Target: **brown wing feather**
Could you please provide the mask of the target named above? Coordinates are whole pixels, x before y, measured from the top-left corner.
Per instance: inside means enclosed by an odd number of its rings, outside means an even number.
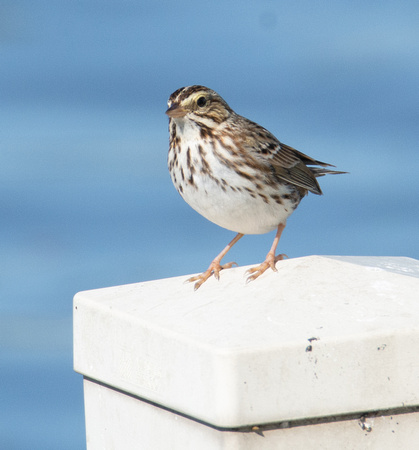
[[[324,167],[336,167],[330,164],[316,160],[305,154],[285,144],[278,142],[278,148],[274,157],[280,159],[285,160],[287,159],[292,160],[295,162],[302,161],[306,165],[318,165]]]
[[[246,126],[252,133],[247,136],[244,146],[254,158],[275,174],[278,178],[307,190],[313,193],[321,195],[322,192],[314,174],[307,165],[319,165],[323,167],[332,165],[314,159],[302,153],[291,147],[281,143],[267,130],[255,123],[245,119],[247,123]]]
[[[309,191],[315,194],[321,195],[322,192],[316,178],[309,168],[301,161],[293,167],[289,168],[285,168],[274,163],[272,166],[277,177],[289,183],[293,184]]]

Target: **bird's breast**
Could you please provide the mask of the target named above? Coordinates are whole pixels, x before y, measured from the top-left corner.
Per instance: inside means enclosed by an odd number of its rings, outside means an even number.
[[[168,163],[172,180],[176,188],[187,203],[200,214],[218,225],[227,229],[245,234],[264,234],[274,229],[281,223],[285,223],[287,218],[297,206],[301,198],[299,193],[292,185],[272,180],[264,180],[259,169],[250,165],[248,161],[239,157],[229,141],[221,143],[217,140],[209,141],[196,136],[192,139],[185,140],[183,135],[179,142],[173,141],[169,152]]]

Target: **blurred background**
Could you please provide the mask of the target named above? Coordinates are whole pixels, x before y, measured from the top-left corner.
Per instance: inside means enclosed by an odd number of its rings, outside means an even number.
[[[267,127],[283,142],[351,174],[319,179],[325,196],[308,196],[289,220],[278,250],[294,257],[313,254],[419,256],[418,144],[419,104],[419,3],[415,1],[217,1],[45,0],[0,0],[0,449],[73,449],[85,447],[82,377],[72,369],[72,297],[77,291],[201,272],[235,234],[206,221],[185,204],[172,185],[166,165],[168,142],[166,103],[170,93],[182,86],[201,83],[219,92],[235,111]],[[275,234],[245,237],[231,252],[230,259],[244,265],[262,262]]]

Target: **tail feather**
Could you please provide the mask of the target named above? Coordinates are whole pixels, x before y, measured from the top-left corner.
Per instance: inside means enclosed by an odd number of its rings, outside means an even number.
[[[321,167],[309,167],[310,171],[312,172],[315,177],[320,177],[329,174],[347,174],[348,172],[332,170]]]

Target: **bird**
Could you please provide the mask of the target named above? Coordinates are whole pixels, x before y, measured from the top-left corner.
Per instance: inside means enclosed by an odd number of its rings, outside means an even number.
[[[236,262],[221,264],[222,257],[246,234],[263,234],[276,230],[274,241],[264,261],[247,271],[247,282],[255,280],[269,268],[277,272],[275,264],[288,256],[284,254],[276,255],[276,250],[288,218],[308,192],[318,195],[323,194],[316,178],[326,175],[347,173],[330,169],[333,165],[319,161],[281,142],[269,131],[251,120],[237,114],[217,92],[202,85],[193,85],[178,89],[170,95],[166,112],[169,118],[169,138],[168,167],[173,184],[186,203],[205,218],[219,226],[237,233],[231,241],[213,260],[207,270],[185,281],[194,282],[195,291],[212,275],[219,281],[221,270],[231,268]]]

